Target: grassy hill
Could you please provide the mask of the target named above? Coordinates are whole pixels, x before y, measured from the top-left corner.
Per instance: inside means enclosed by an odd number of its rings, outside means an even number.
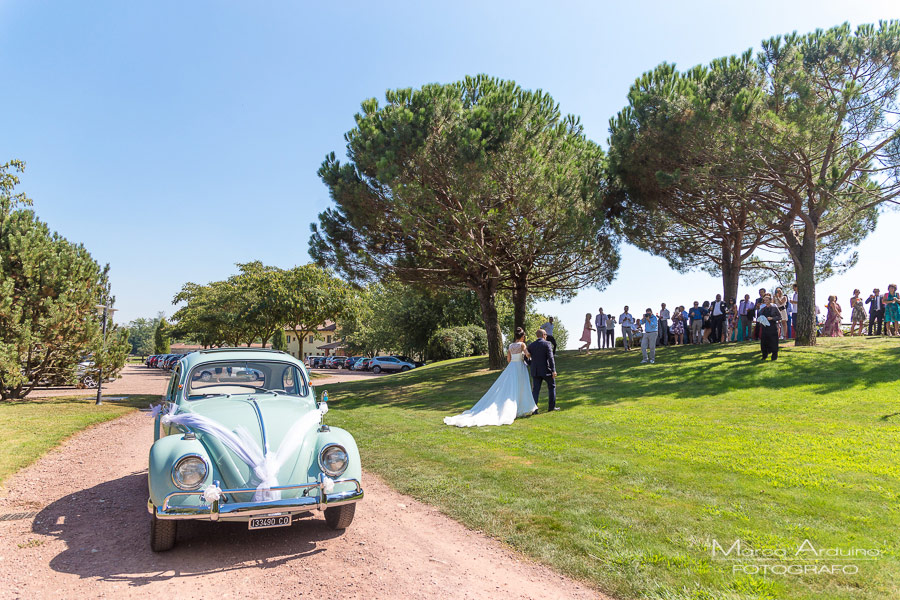
[[[661,349],[655,365],[639,365],[639,352],[563,353],[558,360],[559,412],[518,420],[512,426],[463,429],[445,426],[441,419],[470,407],[488,388],[497,374],[487,370],[484,357],[450,361],[378,380],[327,386],[333,409],[327,422],[348,428],[359,441],[365,468],[378,473],[399,490],[441,508],[447,514],[573,576],[621,598],[852,598],[879,599],[900,596],[900,345],[895,339],[824,339],[816,349],[784,346],[778,362],[761,362],[754,344]],[[788,559],[756,560],[711,554],[716,544],[727,551],[739,538],[745,550],[788,552]],[[833,548],[857,552],[857,557],[814,557],[804,539],[816,549]],[[766,567],[779,571],[782,564],[801,574],[763,574]],[[869,550],[860,558],[857,548]]]

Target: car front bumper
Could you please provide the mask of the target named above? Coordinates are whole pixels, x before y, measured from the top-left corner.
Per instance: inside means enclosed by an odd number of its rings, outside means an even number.
[[[276,514],[289,515],[353,503],[360,501],[364,495],[361,485],[357,479],[350,478],[334,480],[334,484],[352,483],[356,486],[354,490],[325,494],[321,480],[315,483],[273,487],[271,491],[290,491],[303,490],[303,495],[293,498],[286,498],[256,502],[225,502],[224,496],[233,494],[254,493],[257,489],[222,489],[223,499],[198,506],[170,506],[171,499],[181,496],[203,496],[203,490],[188,492],[174,492],[166,496],[161,506],[154,506],[152,500],[148,499],[148,512],[160,519],[177,520],[242,521],[251,517]],[[314,496],[307,495],[313,490],[318,490],[318,494]]]

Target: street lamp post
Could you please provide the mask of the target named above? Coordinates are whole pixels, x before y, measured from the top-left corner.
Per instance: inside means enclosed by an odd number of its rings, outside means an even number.
[[[103,362],[105,359],[106,341],[107,321],[109,315],[117,310],[106,305],[101,305],[97,304],[95,308],[103,310],[102,331],[102,355],[98,371],[98,378],[97,395],[95,405],[102,405]]]

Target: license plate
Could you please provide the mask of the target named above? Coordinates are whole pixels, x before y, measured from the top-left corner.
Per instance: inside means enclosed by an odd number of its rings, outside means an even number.
[[[283,516],[272,516],[253,518],[249,519],[249,529],[259,529],[290,526],[291,524],[291,515],[285,515]]]

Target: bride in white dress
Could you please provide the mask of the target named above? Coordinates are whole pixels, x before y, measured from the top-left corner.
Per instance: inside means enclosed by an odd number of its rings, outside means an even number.
[[[508,365],[481,399],[470,409],[459,415],[444,418],[444,424],[462,427],[497,425],[509,425],[518,417],[532,414],[538,409],[533,400],[529,371],[524,361],[529,355],[524,341],[525,335],[523,328],[517,328],[515,341],[509,345],[507,352]]]

